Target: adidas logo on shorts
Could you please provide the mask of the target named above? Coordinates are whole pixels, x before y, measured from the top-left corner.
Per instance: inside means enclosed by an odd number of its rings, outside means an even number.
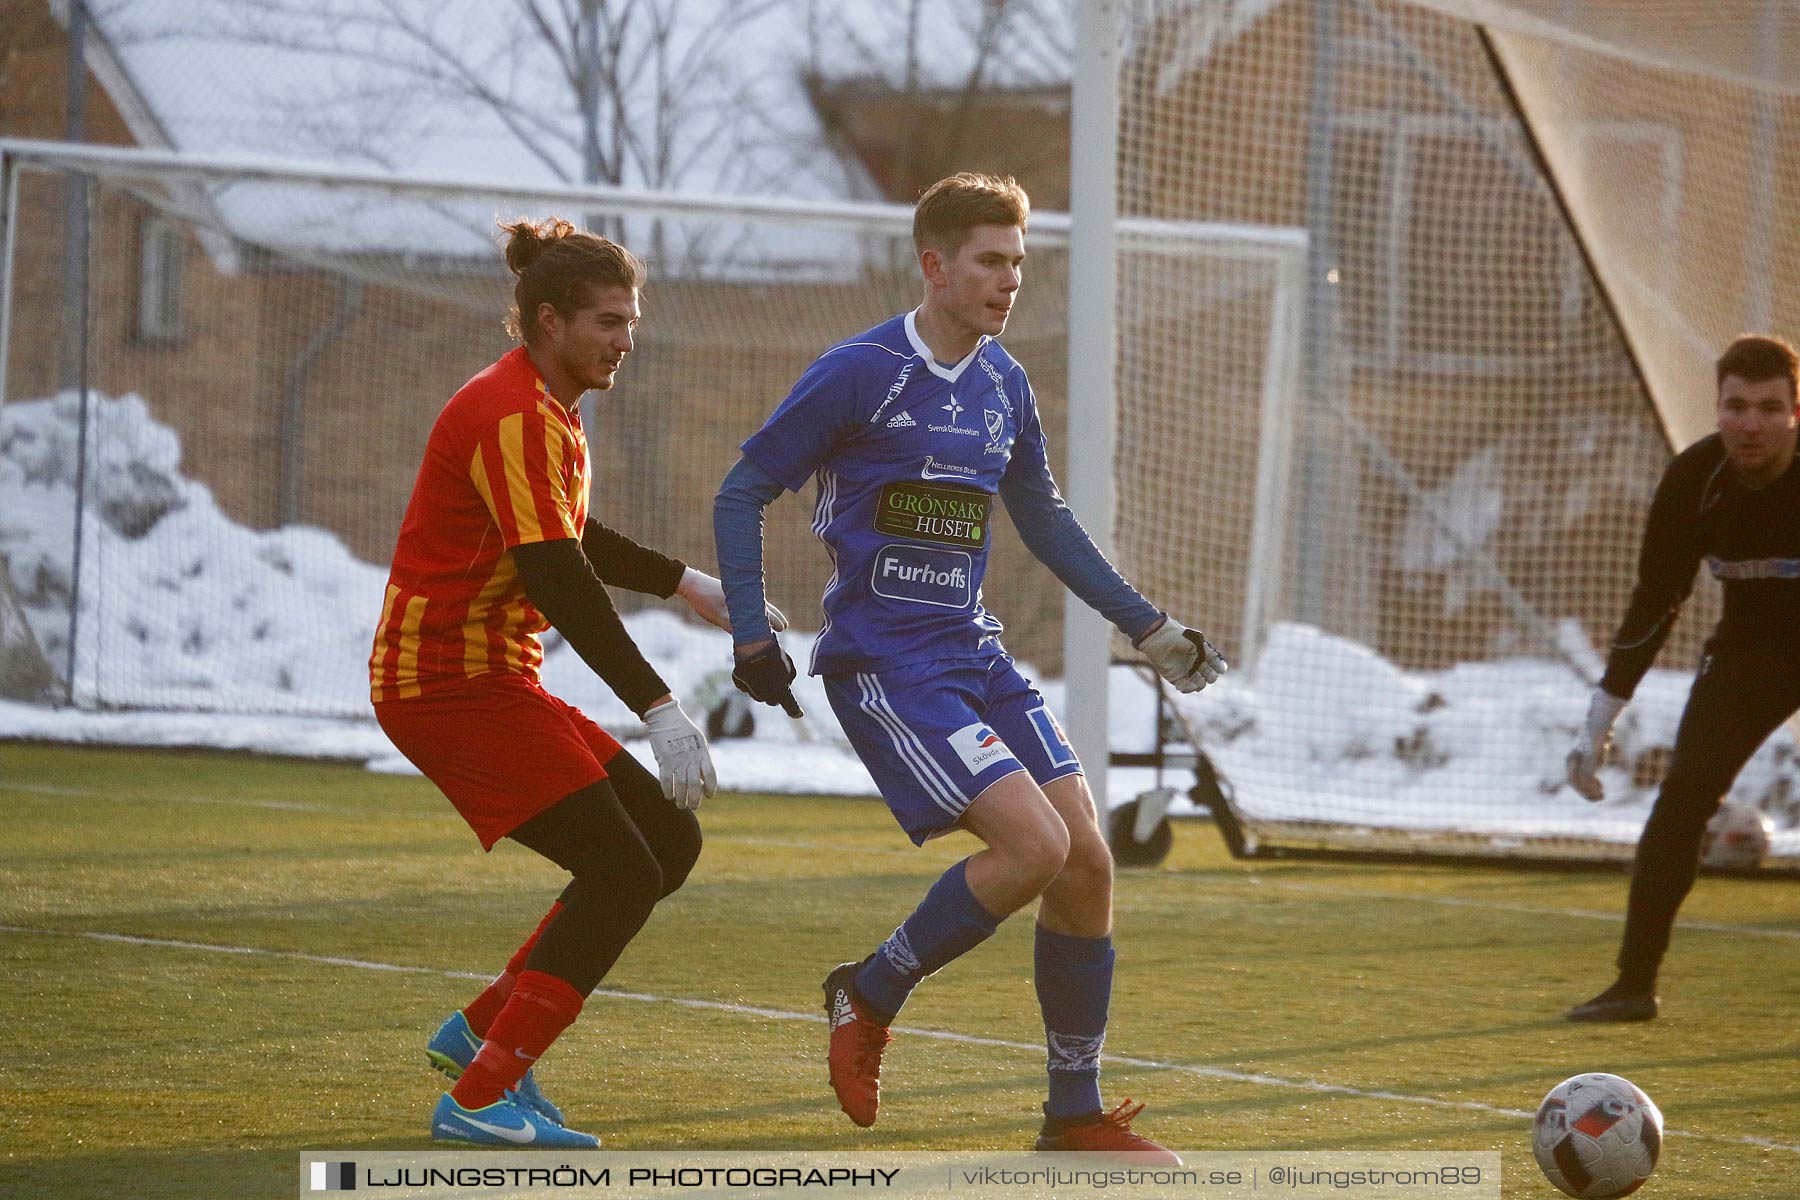
[[[886,427],[892,429],[914,427],[916,423],[909,413],[903,411],[887,421]]]

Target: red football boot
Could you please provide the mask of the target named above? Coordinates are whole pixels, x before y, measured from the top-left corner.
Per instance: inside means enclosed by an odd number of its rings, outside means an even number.
[[[1144,1108],[1142,1104],[1134,1106],[1127,1099],[1112,1110],[1074,1118],[1047,1118],[1034,1147],[1039,1151],[1078,1152],[1141,1156],[1130,1160],[1137,1163],[1178,1166],[1183,1162],[1174,1152],[1132,1131],[1130,1123]]]
[[[824,998],[830,1033],[828,1060],[830,1081],[842,1109],[858,1127],[873,1126],[879,1112],[880,1072],[883,1051],[893,1037],[886,1026],[869,1018],[854,992],[853,979],[861,963],[844,963],[832,970],[824,980]]]

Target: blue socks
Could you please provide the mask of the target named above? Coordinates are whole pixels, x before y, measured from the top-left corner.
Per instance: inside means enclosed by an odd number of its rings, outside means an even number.
[[[1045,1113],[1054,1118],[1083,1116],[1100,1110],[1099,1061],[1107,1022],[1115,954],[1110,936],[1091,938],[1054,933],[1040,924],[1035,927],[1035,984],[1047,1036],[1049,1092]],[[890,1024],[917,983],[992,936],[1000,921],[982,907],[967,885],[965,859],[944,873],[915,910],[859,970],[853,982],[858,998],[872,1020]]]
[[[1035,957],[1035,983],[1045,1026],[1048,1049],[1049,1096],[1044,1110],[1049,1117],[1073,1117],[1100,1111],[1099,1060],[1106,1027],[1115,955],[1110,937],[1087,938],[1052,932],[1040,924],[1036,926]]]
[[[921,903],[860,969],[854,980],[855,991],[872,1018],[888,1025],[899,1011],[913,988],[921,981],[991,936],[1001,920],[988,912],[973,895],[966,880],[966,859],[949,868],[934,884]]]

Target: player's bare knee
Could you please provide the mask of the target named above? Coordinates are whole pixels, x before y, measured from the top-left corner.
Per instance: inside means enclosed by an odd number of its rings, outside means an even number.
[[[1070,852],[1070,838],[1066,826],[1052,812],[1050,820],[1039,822],[1029,835],[1022,840],[1020,864],[1024,878],[1030,882],[1035,892],[1041,892],[1063,872]]]
[[[1072,839],[1070,850],[1065,862],[1061,878],[1078,880],[1088,889],[1110,884],[1113,876],[1114,865],[1110,848],[1096,831],[1091,830]]]

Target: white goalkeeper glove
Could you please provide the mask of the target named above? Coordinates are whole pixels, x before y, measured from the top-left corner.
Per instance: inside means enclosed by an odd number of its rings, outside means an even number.
[[[691,811],[699,808],[703,798],[712,796],[716,790],[716,775],[705,736],[684,712],[677,701],[672,698],[649,709],[643,716],[659,771],[663,794],[682,809]]]
[[[688,603],[695,613],[710,624],[730,632],[732,627],[721,580],[691,567],[687,567],[675,593]],[[789,627],[786,617],[774,604],[765,602],[765,614],[772,631],[779,633]]]
[[[1134,644],[1150,661],[1160,675],[1182,693],[1193,693],[1216,681],[1228,668],[1228,664],[1202,634],[1166,617],[1161,623]]]
[[[1614,725],[1628,702],[1611,695],[1603,689],[1596,688],[1591,699],[1584,726],[1567,757],[1566,766],[1568,782],[1575,791],[1589,801],[1601,801],[1604,797],[1604,789],[1597,773],[1605,758]]]

